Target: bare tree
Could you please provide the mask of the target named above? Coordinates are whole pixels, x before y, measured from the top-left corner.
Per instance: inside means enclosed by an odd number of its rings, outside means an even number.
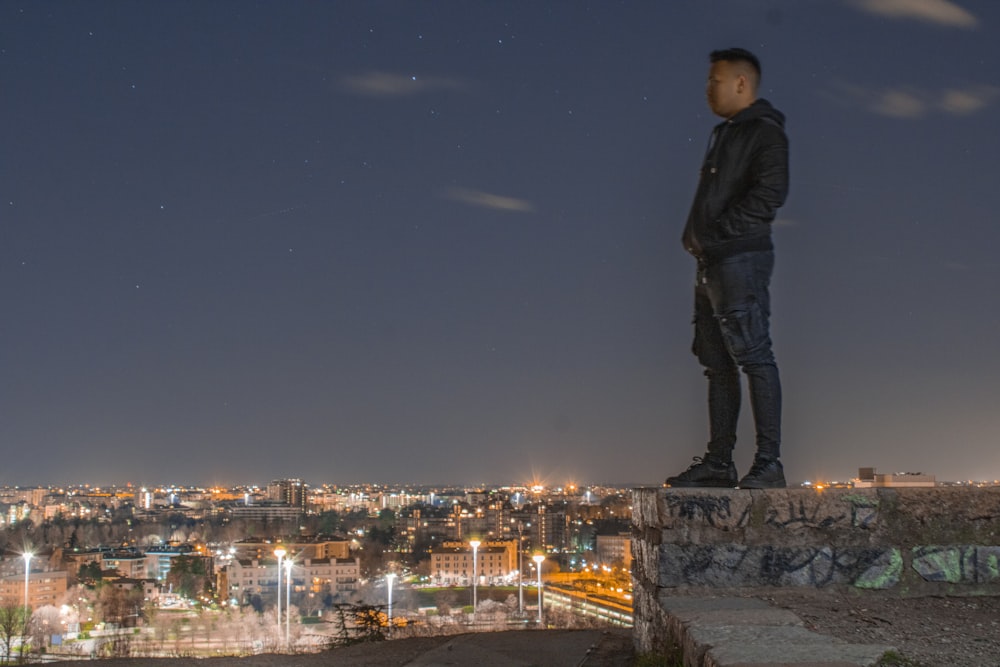
[[[323,599],[325,595],[329,595],[329,584],[324,585],[327,592],[324,596],[324,592],[316,593],[311,593],[300,595],[297,604],[303,615],[312,616],[323,607]]]
[[[43,605],[32,613],[30,644],[35,651],[39,651],[48,645],[49,637],[53,634],[61,633],[63,631],[61,626],[62,616],[59,608],[52,605]]]
[[[231,611],[229,615],[229,631],[236,640],[238,652],[244,654],[255,652],[255,645],[264,637],[263,616],[249,608],[239,608]]]

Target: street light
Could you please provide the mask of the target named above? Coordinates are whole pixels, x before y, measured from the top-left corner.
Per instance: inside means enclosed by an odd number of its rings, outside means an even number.
[[[393,581],[396,576],[393,572],[386,575],[388,600],[388,621],[389,633],[392,629],[392,599]]]
[[[477,540],[471,540],[469,543],[473,550],[473,613],[475,616],[477,605],[477,588],[478,578],[477,571],[478,573],[477,551],[481,543]]]
[[[25,647],[25,641],[27,634],[27,629],[29,618],[28,614],[29,610],[29,585],[30,563],[33,554],[25,551],[22,555],[25,562],[24,607],[23,615],[24,623],[23,633],[21,645],[21,657],[23,660]]]
[[[290,630],[289,626],[290,622],[290,609],[291,575],[294,562],[290,557],[289,559],[285,561],[286,573],[286,598],[285,639],[286,647],[290,646]],[[280,596],[280,587],[279,589],[279,598]]]
[[[536,564],[537,569],[538,605],[538,622],[540,626],[542,623],[542,583],[541,566],[546,557],[542,554],[537,554],[532,557],[532,559]]]
[[[521,521],[517,521],[517,528],[519,537],[518,542],[518,593],[519,591],[518,601],[519,605],[518,610],[519,617],[523,616],[523,609],[524,605],[523,594],[523,580],[522,576],[523,570],[523,531],[524,525]]]
[[[25,564],[25,580],[24,603],[24,609],[25,619],[27,619],[29,600],[28,592],[29,586],[30,561],[34,555],[28,551],[22,554]]]
[[[277,573],[277,624],[279,643],[280,645],[281,627],[281,575],[282,561],[287,552],[283,547],[279,546],[273,551],[278,560]]]

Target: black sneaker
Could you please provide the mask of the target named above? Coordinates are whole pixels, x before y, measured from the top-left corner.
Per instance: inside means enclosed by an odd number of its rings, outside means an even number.
[[[756,459],[748,473],[740,480],[738,485],[740,489],[773,489],[786,487],[782,464],[778,460]]]
[[[684,472],[666,479],[666,484],[672,487],[708,487],[735,488],[737,484],[737,473],[733,461],[721,462],[709,456],[703,457],[694,457],[694,463]]]

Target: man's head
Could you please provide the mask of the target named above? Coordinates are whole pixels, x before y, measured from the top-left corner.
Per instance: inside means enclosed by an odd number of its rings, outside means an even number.
[[[734,48],[714,51],[710,55],[711,66],[706,91],[708,104],[713,113],[724,118],[730,118],[754,102],[761,77],[760,61],[751,53],[743,49]]]

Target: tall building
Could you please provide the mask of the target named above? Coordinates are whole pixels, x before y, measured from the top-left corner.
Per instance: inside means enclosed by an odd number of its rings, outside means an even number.
[[[565,510],[561,508],[556,508],[540,503],[532,507],[528,505],[523,511],[510,513],[510,517],[514,520],[514,525],[521,524],[524,529],[525,548],[534,551],[547,553],[568,548],[568,527],[569,519]]]
[[[613,535],[596,535],[596,551],[595,555],[598,563],[605,565],[623,565],[626,569],[630,569],[632,560],[631,547],[631,533],[620,533]]]
[[[268,498],[273,501],[283,503],[289,506],[305,509],[307,504],[308,488],[301,479],[284,479],[272,481],[267,488]]]

